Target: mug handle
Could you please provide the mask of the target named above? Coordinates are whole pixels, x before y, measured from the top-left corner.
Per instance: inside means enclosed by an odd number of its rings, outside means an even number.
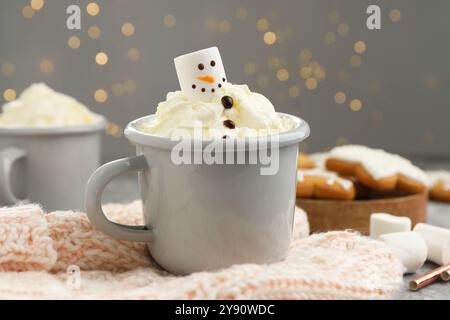
[[[5,149],[0,152],[0,201],[8,205],[14,205],[20,202],[24,201],[24,199],[20,199],[15,196],[11,184],[11,170],[15,162],[19,161],[21,159],[25,158],[27,154],[25,150],[15,147],[12,147]]]
[[[102,232],[114,238],[122,240],[145,242],[151,242],[153,234],[152,229],[145,226],[132,226],[120,224],[110,221],[105,215],[102,209],[101,200],[103,192],[107,184],[113,179],[124,173],[135,171],[142,171],[148,169],[147,161],[143,155],[139,155],[113,161],[103,165],[96,170],[91,176],[87,184],[85,192],[85,207],[88,218],[94,226]]]

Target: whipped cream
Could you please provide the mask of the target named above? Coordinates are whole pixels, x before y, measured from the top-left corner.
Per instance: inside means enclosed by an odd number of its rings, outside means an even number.
[[[181,91],[169,92],[166,100],[158,104],[156,115],[156,119],[149,123],[141,123],[139,129],[144,132],[170,138],[179,137],[181,131],[187,132],[193,137],[194,129],[201,129],[203,139],[212,139],[221,138],[225,136],[238,138],[269,135],[284,132],[292,129],[293,125],[289,119],[281,117],[276,113],[273,105],[268,99],[259,93],[251,92],[247,85],[234,85],[230,83],[224,83],[220,94],[207,101],[203,101],[191,98]],[[233,98],[233,108],[224,108],[221,100],[225,95]],[[225,120],[231,120],[236,128],[230,129],[223,124]]]
[[[421,183],[426,186],[429,186],[429,181],[427,176],[424,171],[414,165],[408,160],[398,155],[388,153],[380,149],[372,149],[365,146],[357,145],[347,145],[345,146],[336,147],[330,151],[329,158],[334,159],[338,159],[351,162],[357,162],[361,164],[367,172],[368,172],[377,180],[399,174]]]
[[[17,100],[12,101],[3,105],[3,112],[0,116],[0,126],[11,127],[52,127],[61,126],[84,125],[92,124],[101,122],[104,119],[99,115],[92,112],[85,106],[73,98],[53,90],[43,83],[35,83],[23,91]]]

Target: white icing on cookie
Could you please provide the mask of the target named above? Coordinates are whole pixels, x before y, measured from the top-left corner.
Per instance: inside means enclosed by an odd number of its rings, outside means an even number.
[[[347,145],[345,146],[336,147],[330,151],[329,158],[360,163],[369,174],[376,180],[377,180],[399,174],[416,181],[426,186],[429,186],[429,181],[427,176],[424,171],[415,166],[408,160],[398,155],[388,153],[380,149],[372,149],[365,146],[355,145]]]
[[[317,168],[325,168],[325,163],[329,155],[329,153],[328,152],[324,152],[322,153],[314,153],[309,155],[310,159],[314,162]]]
[[[327,179],[326,182],[327,185],[331,186],[336,183],[340,185],[343,188],[347,190],[351,189],[353,185],[352,181],[346,179],[339,176],[334,172],[327,171],[323,169],[319,168],[315,168],[315,169],[298,170],[297,180],[300,182],[304,181],[304,177],[307,176],[319,176],[324,178]]]
[[[432,187],[433,186],[439,182],[442,182],[444,191],[450,191],[450,171],[440,170],[436,170],[434,171],[428,171],[425,173],[429,176],[428,177]]]

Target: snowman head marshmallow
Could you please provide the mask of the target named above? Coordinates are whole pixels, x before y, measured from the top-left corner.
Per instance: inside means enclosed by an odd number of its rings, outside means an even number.
[[[224,84],[227,80],[221,57],[217,47],[213,47],[180,56],[174,59],[175,66],[181,89],[185,94],[193,99],[204,101],[209,101],[214,97],[220,94]]]

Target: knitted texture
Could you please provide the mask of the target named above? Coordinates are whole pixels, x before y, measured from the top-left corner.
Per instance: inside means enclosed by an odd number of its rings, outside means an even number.
[[[55,263],[57,259],[57,254],[53,247],[52,240],[48,234],[48,225],[46,220],[42,216],[42,209],[38,206],[30,205],[25,206],[0,209],[0,271],[49,270]]]
[[[185,276],[175,276],[161,269],[151,258],[144,243],[139,243],[115,240],[94,229],[84,213],[67,211],[54,212],[44,215],[39,206],[26,206],[0,209],[0,281],[0,298],[7,299],[25,298],[36,299],[252,299],[320,299],[391,298],[402,284],[402,265],[393,252],[382,243],[351,232],[333,232],[308,236],[309,228],[305,214],[300,208],[296,209],[293,238],[287,258],[283,261],[265,265],[247,264],[237,265],[214,272],[200,272]],[[121,223],[137,225],[142,223],[141,202],[135,202],[125,205],[110,204],[103,208],[111,220]]]
[[[81,270],[87,270],[124,271],[142,266],[146,266],[150,265],[150,260],[147,248],[144,243],[116,240],[94,229],[85,213],[77,212],[58,211],[52,212],[45,216],[49,229],[49,235],[53,240],[53,246],[57,253],[58,259],[51,269],[53,272],[64,271],[71,265],[77,265]],[[123,211],[117,214],[117,206],[111,205],[105,208],[106,212],[110,207],[110,219],[121,223],[138,225],[144,223],[133,217],[140,210],[137,203],[133,203],[128,207],[124,207]],[[125,218],[128,212],[130,215],[130,219]]]

